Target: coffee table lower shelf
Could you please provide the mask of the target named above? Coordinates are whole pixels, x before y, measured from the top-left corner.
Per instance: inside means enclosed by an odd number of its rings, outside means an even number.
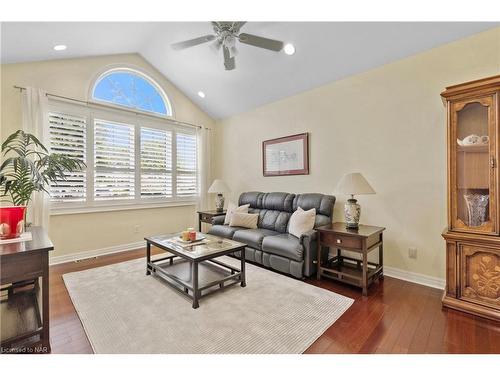
[[[215,259],[210,259],[199,262],[190,261],[176,255],[172,255],[158,259],[151,259],[147,266],[150,272],[160,278],[175,290],[193,301],[193,308],[198,308],[198,300],[203,297],[231,286],[239,283],[244,286],[244,277],[241,270]]]

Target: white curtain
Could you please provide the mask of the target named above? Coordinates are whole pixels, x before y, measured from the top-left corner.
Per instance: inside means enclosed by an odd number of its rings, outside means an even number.
[[[48,105],[48,101],[45,90],[27,87],[22,93],[22,126],[24,131],[34,135],[49,149]],[[35,192],[28,207],[27,222],[37,226],[43,226],[47,231],[49,227],[50,197],[45,192]]]
[[[205,210],[209,208],[210,204],[208,197],[207,191],[210,185],[212,176],[211,153],[211,130],[204,127],[202,127],[197,130],[198,156],[198,169],[199,183],[198,181],[199,197],[197,203],[197,210]]]

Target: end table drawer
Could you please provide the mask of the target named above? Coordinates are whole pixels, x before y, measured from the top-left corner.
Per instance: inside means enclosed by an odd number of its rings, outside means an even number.
[[[18,254],[10,256],[6,256],[2,258],[1,267],[1,283],[5,284],[37,277],[42,274],[43,269],[42,266],[42,254],[38,253],[31,254],[27,253],[25,254]]]
[[[340,235],[331,233],[320,233],[320,240],[322,244],[334,247],[336,246],[344,248],[361,249],[362,247],[361,239],[357,237],[347,236]]]
[[[216,216],[217,215],[213,215],[203,214],[201,216],[201,221],[208,223],[211,223],[212,222],[212,218]]]

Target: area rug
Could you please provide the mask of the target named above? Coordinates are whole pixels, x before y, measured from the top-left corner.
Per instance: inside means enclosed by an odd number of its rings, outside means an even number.
[[[200,308],[192,309],[190,300],[173,290],[156,276],[145,276],[145,259],[139,259],[112,265],[63,275],[64,281],[93,349],[95,353],[201,353],[238,354],[278,353],[297,354],[303,352],[352,305],[354,300],[247,263],[247,284],[245,288],[235,285],[221,292],[214,293],[200,300]],[[238,266],[239,260],[223,256],[224,262]]]

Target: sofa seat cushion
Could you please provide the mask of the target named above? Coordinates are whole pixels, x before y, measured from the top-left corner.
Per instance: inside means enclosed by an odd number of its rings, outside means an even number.
[[[209,229],[208,234],[209,234],[213,235],[230,239],[232,239],[235,232],[240,230],[244,228],[238,227],[233,227],[226,225],[214,225]]]
[[[271,230],[258,228],[256,229],[244,229],[238,230],[234,233],[233,240],[244,243],[253,248],[259,250],[261,250],[263,239],[269,236],[275,236],[281,233]]]
[[[303,246],[298,238],[290,234],[286,233],[287,234],[281,234],[274,236],[265,237],[262,243],[262,250],[265,252],[298,261],[303,261]]]

